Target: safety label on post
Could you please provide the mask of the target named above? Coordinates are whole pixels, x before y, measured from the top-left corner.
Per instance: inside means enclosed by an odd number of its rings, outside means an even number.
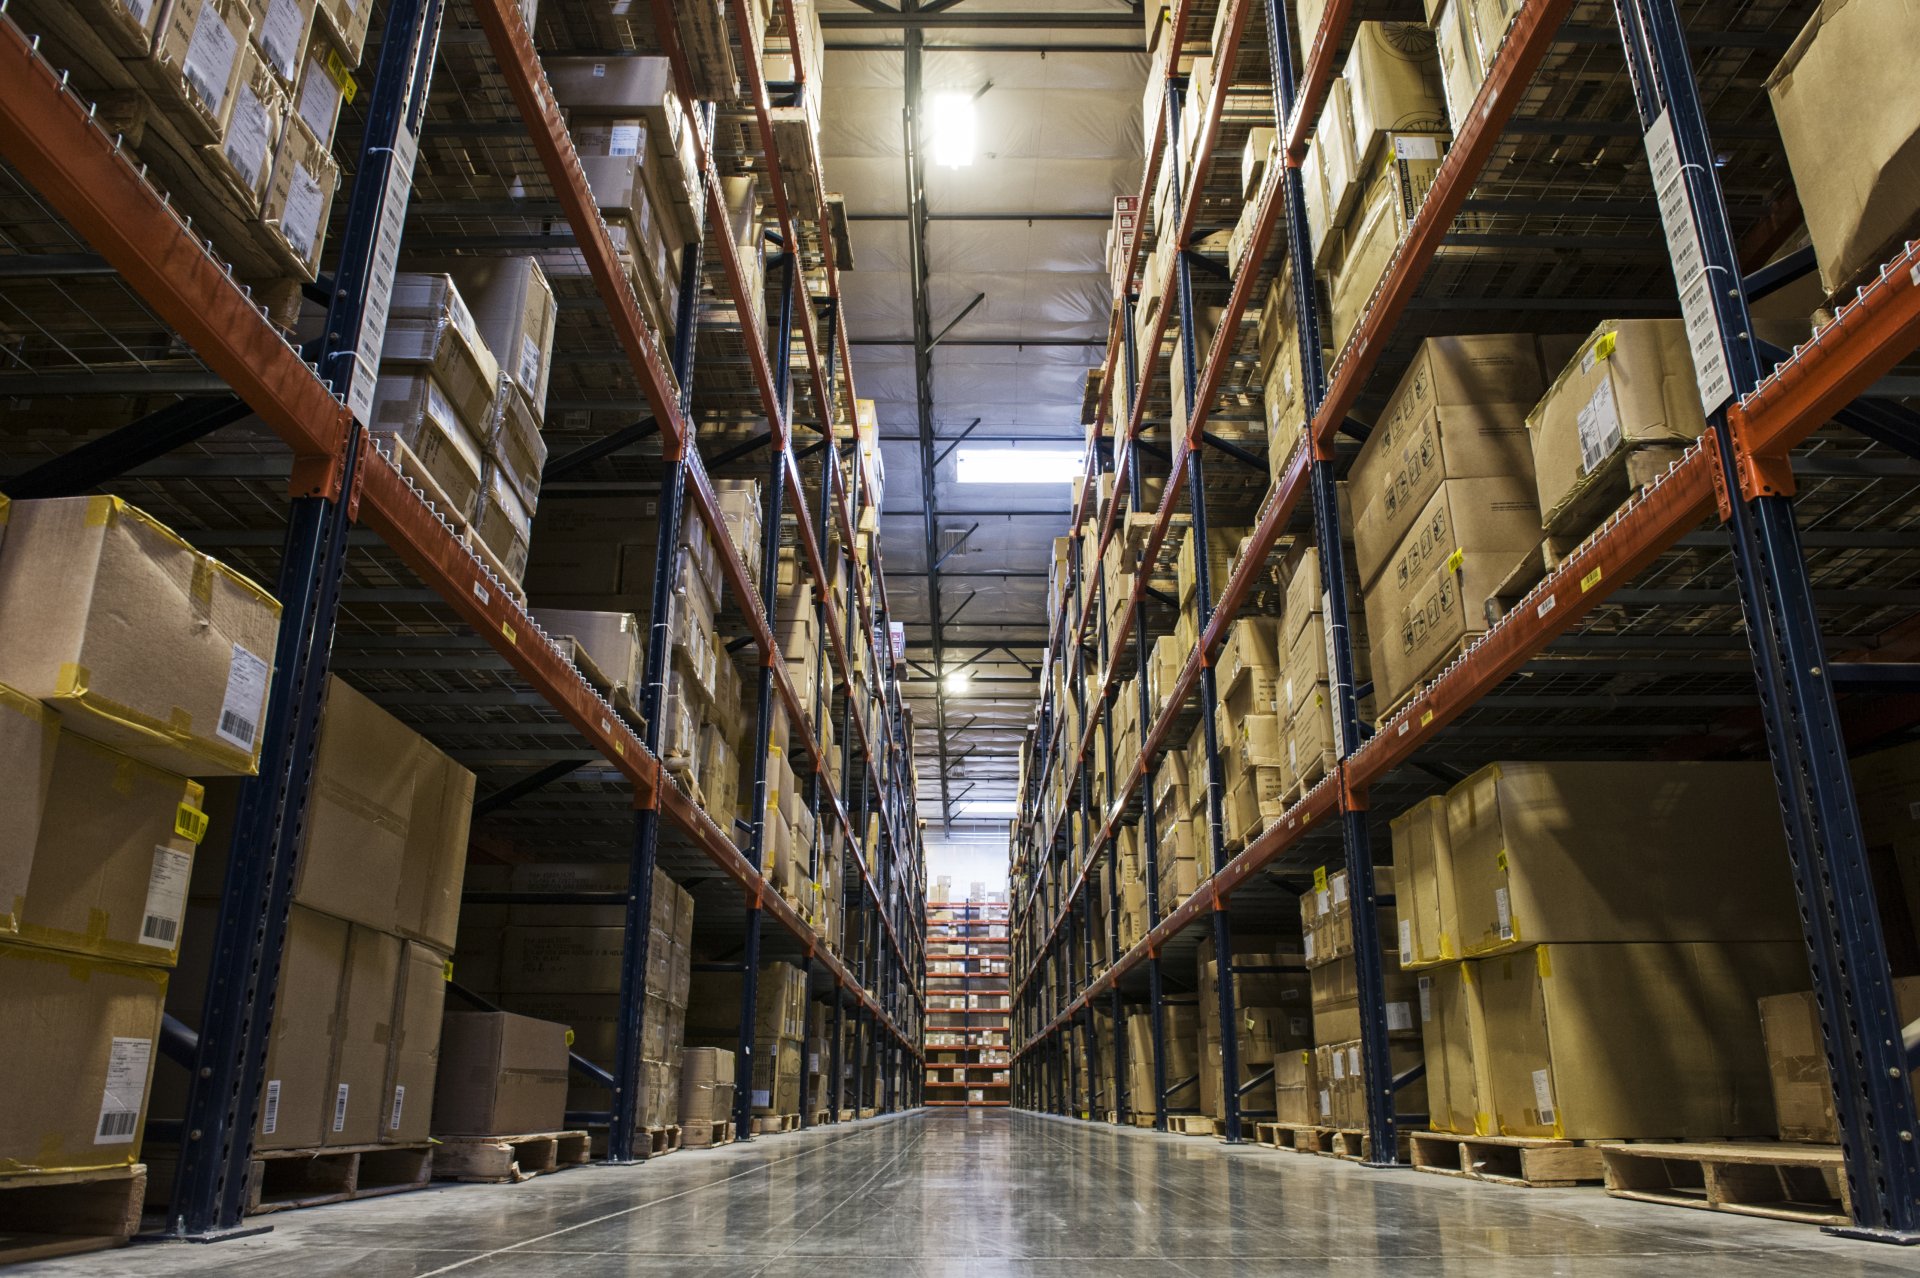
[[[1663,112],[1646,133],[1644,140],[1681,305],[1697,383],[1704,411],[1711,414],[1733,397],[1733,388],[1713,303],[1712,283],[1700,240],[1698,225],[1685,180],[1684,168],[1668,113]]]

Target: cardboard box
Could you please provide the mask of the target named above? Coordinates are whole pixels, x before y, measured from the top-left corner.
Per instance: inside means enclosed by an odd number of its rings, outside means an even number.
[[[364,0],[319,0],[318,15],[331,37],[339,46],[342,59],[347,67],[352,68],[360,63],[373,5]]]
[[[1347,57],[1342,78],[1348,86],[1353,135],[1352,152],[1359,172],[1369,171],[1393,132],[1447,132],[1447,117],[1433,34],[1424,24],[1405,22],[1361,22],[1355,26],[1353,46]]]
[[[1462,957],[1456,894],[1448,832],[1448,802],[1444,796],[1431,796],[1391,820],[1395,903],[1398,914],[1398,943],[1401,966],[1408,968],[1425,967]]]
[[[1487,1025],[1475,976],[1476,963],[1454,961],[1419,972],[1417,983],[1431,1127],[1435,1130],[1472,1135],[1491,1135],[1492,1088]]]
[[[1550,944],[1473,963],[1487,1022],[1493,1129],[1497,1134],[1575,1139],[1722,1139],[1773,1135],[1776,1129],[1766,1057],[1754,1004],[1764,996],[1792,991],[1807,983],[1804,941],[1732,944]]]
[[[175,0],[162,19],[149,66],[149,79],[166,94],[155,102],[173,118],[189,141],[202,144],[219,144],[233,95],[243,72],[241,53],[249,44],[254,16],[245,0]]]
[[[1353,186],[1360,200],[1349,221],[1336,224],[1345,226],[1340,259],[1331,290],[1331,339],[1335,349],[1343,351],[1435,179],[1451,139],[1444,131],[1390,134],[1375,165],[1361,169]]]
[[[253,46],[282,89],[290,91],[296,87],[302,64],[302,56],[311,40],[318,0],[256,0],[261,13],[251,33]]]
[[[289,117],[277,150],[261,212],[261,222],[288,265],[304,280],[315,279],[340,173],[329,146],[322,143],[302,113]]]
[[[1310,1125],[1319,1123],[1318,1087],[1314,1052],[1311,1048],[1277,1054],[1274,1060],[1275,1121],[1284,1124]]]
[[[1367,1124],[1367,1097],[1363,1051],[1358,1040],[1327,1044],[1315,1046],[1315,1073],[1318,1086],[1318,1123],[1344,1129],[1364,1129]],[[1427,1081],[1423,1078],[1395,1091],[1393,1107],[1397,1117],[1426,1113]],[[1421,1064],[1420,1048],[1412,1043],[1389,1044],[1389,1071],[1396,1077]]]
[[[0,773],[9,779],[8,802],[0,808],[0,906],[0,934],[10,934],[18,928],[22,904],[27,895],[47,810],[59,732],[59,716],[39,702],[0,684]]]
[[[10,1032],[0,1038],[0,1076],[6,1079],[9,1101],[0,1124],[0,1174],[90,1171],[130,1166],[138,1162],[167,980],[165,971],[0,942],[0,1015]]]
[[[560,609],[535,608],[532,616],[551,636],[572,638],[608,681],[611,692],[624,695],[637,704],[644,675],[645,639],[638,620],[631,613]]]
[[[64,725],[154,767],[192,776],[247,775],[256,771],[280,609],[265,589],[193,548],[173,531],[116,497],[100,496],[12,502],[0,555],[0,681],[59,710]]]
[[[463,258],[451,271],[468,305],[481,339],[530,407],[536,426],[544,417],[558,307],[553,290],[535,257]]]
[[[1898,253],[1920,213],[1920,109],[1908,89],[1917,47],[1909,8],[1889,0],[1841,3],[1824,0],[1767,80],[1767,88],[1820,268],[1821,283],[1834,296]]]
[[[356,925],[350,929],[346,965],[340,985],[328,1081],[322,1095],[326,1121],[323,1145],[353,1145],[379,1141],[391,1113],[391,1093],[387,1090],[390,1049],[394,1035],[395,994],[400,982],[404,943],[394,936]]]
[[[293,91],[293,111],[307,126],[314,141],[321,150],[330,152],[347,85],[352,83],[351,70],[330,34],[317,23],[310,28]]]
[[[1545,530],[1558,535],[1583,535],[1626,499],[1630,492],[1619,463],[1630,450],[1648,445],[1686,446],[1697,440],[1706,427],[1683,320],[1606,320],[1590,335],[1527,418]]]
[[[314,1148],[326,1140],[338,1092],[331,1089],[332,1077],[336,1033],[340,1028],[340,1003],[348,969],[350,924],[295,905],[290,912],[264,1078],[259,1121],[254,1140],[256,1149]],[[171,1000],[167,1010],[199,1029],[201,988],[182,988],[178,1006]],[[360,1108],[370,1113],[376,1102],[366,1097]],[[200,943],[189,931],[189,943]],[[347,1109],[353,1113],[351,1092]]]
[[[501,367],[481,336],[477,322],[449,274],[402,273],[395,276],[391,308],[381,358],[382,370],[427,368],[470,435],[482,439],[492,418]]]
[[[1748,763],[1512,762],[1489,765],[1455,787],[1448,797],[1448,837],[1463,953],[1479,956],[1540,942],[1787,941],[1802,937],[1770,769]]]
[[[437,1134],[513,1135],[557,1131],[563,1126],[569,1067],[566,1026],[508,1013],[458,1012],[444,1016],[439,1051],[440,1060],[432,1110],[432,1130]]]
[[[1539,339],[1529,335],[1493,335],[1429,338],[1422,345],[1354,461],[1347,479],[1358,514],[1352,533],[1360,580],[1369,584],[1440,484],[1447,479],[1489,477],[1532,478],[1533,452],[1525,417],[1546,386]]]
[[[387,1109],[380,1117],[380,1141],[408,1144],[428,1139],[433,1108],[433,1091],[437,1075],[448,967],[442,955],[418,942],[405,942],[396,984],[384,1094]]]
[[[239,52],[241,72],[228,99],[222,131],[223,141],[204,150],[213,169],[225,179],[243,214],[256,215],[267,191],[272,161],[285,126],[286,106],[283,92],[272,70],[250,44]]]
[[[381,374],[376,383],[370,426],[376,437],[387,437],[404,443],[418,465],[402,469],[422,470],[451,507],[450,514],[469,520],[478,508],[486,464],[482,443],[437,382],[425,369],[396,366],[394,372]]]
[[[1488,590],[1502,580],[1518,557],[1537,546],[1541,532],[1531,484],[1509,477],[1444,480],[1363,595],[1377,705],[1387,710],[1453,656],[1470,636],[1486,630],[1484,603]]]
[[[717,1048],[687,1048],[682,1055],[679,1100],[680,1121],[687,1134],[698,1134],[698,1144],[709,1143],[709,1133],[695,1132],[699,1125],[725,1121],[732,1117],[735,1081],[735,1058],[733,1052]]]
[[[0,847],[0,882],[18,885],[0,912],[0,935],[39,946],[136,964],[169,967],[176,961],[195,847],[205,827],[202,785],[138,762],[85,737],[62,731],[51,754],[51,774],[40,796],[41,725],[28,715],[8,716],[25,731],[14,734],[21,752],[23,815],[44,804],[38,833]]]
[[[1761,997],[1758,1007],[1780,1140],[1836,1145],[1841,1138],[1835,1110],[1835,1096],[1814,993],[1804,991]],[[1920,1018],[1920,977],[1894,978],[1891,988],[1900,1024],[1907,1025]],[[1916,1086],[1916,1098],[1920,1100],[1920,1072],[1909,1073],[1909,1081]]]

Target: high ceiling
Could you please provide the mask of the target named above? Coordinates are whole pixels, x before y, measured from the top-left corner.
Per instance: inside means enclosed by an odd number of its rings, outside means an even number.
[[[1070,491],[1064,483],[958,483],[959,449],[1081,449],[1084,371],[1103,362],[1110,305],[1104,246],[1114,198],[1138,190],[1142,145],[1141,106],[1146,70],[1139,5],[1120,0],[820,0],[826,39],[823,142],[827,181],[847,197],[856,268],[841,277],[858,385],[878,408],[887,481],[880,528],[894,619],[906,623],[910,698],[917,724],[921,813],[931,823],[1003,822],[1012,815],[1021,734],[1034,714],[1052,539],[1065,533]],[[970,165],[941,168],[930,154],[932,100],[943,93],[972,96],[977,135]],[[915,86],[927,108],[914,120],[906,110]]]

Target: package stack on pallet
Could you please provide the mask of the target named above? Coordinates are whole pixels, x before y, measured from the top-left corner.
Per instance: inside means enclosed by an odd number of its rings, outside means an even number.
[[[975,883],[968,894],[934,898],[927,906],[927,987],[928,1009],[926,1103],[931,1106],[1005,1106],[1008,1102],[1007,1056],[1009,1044],[1007,903],[1002,892],[987,893],[984,884]],[[1110,1054],[1111,1031],[1105,1037]]]
[[[752,1089],[745,1108],[751,1114],[753,1134],[774,1134],[799,1129],[806,1071],[807,983],[802,970],[785,962],[763,964],[756,986],[755,1047],[752,1065]],[[744,982],[740,972],[701,969],[693,973],[691,998],[687,1014],[686,1041],[689,1047],[731,1046],[739,1042],[739,1012]]]

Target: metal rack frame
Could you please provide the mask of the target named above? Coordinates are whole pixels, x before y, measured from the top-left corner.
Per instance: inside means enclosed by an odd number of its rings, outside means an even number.
[[[1908,245],[1809,342],[1782,357],[1751,339],[1745,297],[1778,281],[1743,274],[1690,43],[1712,45],[1712,33],[1690,33],[1672,0],[1614,0],[1614,27],[1569,24],[1575,0],[1529,0],[1520,10],[1386,274],[1332,369],[1323,371],[1298,165],[1352,25],[1352,4],[1331,0],[1296,80],[1282,0],[1220,0],[1218,66],[1231,66],[1250,16],[1264,16],[1280,152],[1252,199],[1256,246],[1235,278],[1203,369],[1196,369],[1191,261],[1176,254],[1159,326],[1177,301],[1192,421],[1170,449],[1171,464],[1118,636],[1108,632],[1106,598],[1076,609],[1088,565],[1075,554],[1057,599],[1047,654],[1075,689],[1094,688],[1078,740],[1064,739],[1065,714],[1045,688],[1025,775],[1042,779],[1063,760],[1080,791],[1081,847],[1036,792],[1015,833],[1016,1016],[1025,1038],[1016,1052],[1015,1105],[1067,1113],[1073,1104],[1071,1041],[1096,999],[1115,1008],[1144,972],[1153,1033],[1156,1127],[1165,1128],[1161,968],[1172,950],[1193,951],[1202,918],[1227,919],[1230,904],[1275,909],[1274,871],[1342,858],[1353,873],[1370,1146],[1387,1163],[1395,1147],[1392,1097],[1371,872],[1380,805],[1403,806],[1435,782],[1407,787],[1399,770],[1436,767],[1435,739],[1484,725],[1489,751],[1516,737],[1505,706],[1557,713],[1581,698],[1514,696],[1510,676],[1542,666],[1549,644],[1584,643],[1594,653],[1689,649],[1669,635],[1593,629],[1625,607],[1700,606],[1693,591],[1635,590],[1635,578],[1725,551],[1725,602],[1738,603],[1745,636],[1694,643],[1692,652],[1743,651],[1779,793],[1830,1067],[1857,1237],[1920,1242],[1915,1117],[1872,883],[1866,870],[1835,687],[1897,687],[1904,664],[1829,659],[1812,552],[1873,543],[1872,533],[1801,533],[1794,506],[1795,476],[1831,477],[1817,463],[1834,444],[1820,433],[1920,344],[1920,249]],[[1707,436],[1591,535],[1485,633],[1370,732],[1359,722],[1340,557],[1322,554],[1336,692],[1337,768],[1235,855],[1220,860],[1218,796],[1208,796],[1216,865],[1194,895],[1163,916],[1158,902],[1151,775],[1189,696],[1207,697],[1212,661],[1265,560],[1309,497],[1316,545],[1340,545],[1333,481],[1337,439],[1395,340],[1418,328],[1420,293],[1494,154],[1528,132],[1514,118],[1557,48],[1616,46],[1643,128],[1664,117],[1685,165],[1687,206],[1709,270],[1731,285],[1713,295],[1713,314],[1735,397],[1710,415]],[[1113,760],[1109,709],[1119,670],[1089,679],[1087,639],[1114,653],[1133,631],[1137,670],[1145,671],[1148,588],[1181,483],[1189,485],[1192,527],[1203,527],[1205,498],[1189,458],[1200,454],[1266,251],[1291,254],[1309,421],[1259,508],[1250,551],[1235,567],[1157,721],[1141,688],[1139,757]],[[1104,374],[1129,394],[1110,438],[1103,403],[1072,523],[1099,513],[1099,554],[1114,540],[1120,507],[1143,511],[1137,459],[1163,335],[1136,354],[1131,296],[1117,301]],[[1077,905],[1101,856],[1109,867],[1136,788],[1147,871],[1148,933],[1090,981],[1061,966],[1072,949]],[[1175,227],[1155,228],[1186,250],[1230,76],[1222,74],[1208,103]],[[1130,279],[1141,255],[1158,166],[1172,158],[1181,83],[1169,68],[1167,112],[1150,124]],[[1099,725],[1108,756],[1106,801],[1088,814],[1085,767]],[[1202,4],[1174,4],[1164,38],[1177,50]],[[1829,511],[1812,484],[1802,490],[1800,523]],[[1116,497],[1098,510],[1102,479],[1117,473]],[[1207,741],[1210,790],[1220,775],[1217,743]],[[1695,532],[1718,510],[1727,538]],[[1067,994],[1052,1000],[1040,975],[1052,970]],[[1233,1063],[1226,1065],[1222,1094],[1235,1097]],[[1722,695],[1698,698],[1703,706],[1743,703]]]
[[[957,1063],[926,1063],[928,1107],[1004,1107],[1010,1104],[1010,1069],[1012,1009],[928,1008],[928,1017],[959,1016],[961,1025],[928,1025],[928,1034],[959,1032],[965,1039],[963,1047],[928,1042],[926,1053],[957,1052],[964,1058]],[[933,972],[927,977],[929,997],[940,993],[967,995],[982,993],[1007,995],[1011,939],[1006,933],[1008,917],[1006,903],[968,899],[927,902],[926,913],[928,942],[958,942],[966,946],[962,954],[929,955],[929,960],[957,961],[964,966],[960,974]],[[959,1068],[963,1074],[994,1069],[1002,1075],[1001,1081],[935,1081],[931,1076],[936,1069]],[[993,1049],[1009,1055],[1009,1062],[994,1064],[968,1058]],[[979,971],[977,965],[997,958],[1003,965],[998,973]],[[977,1089],[996,1093],[980,1100],[968,1099],[964,1093]],[[947,1099],[947,1089],[959,1089],[960,1099]],[[988,934],[995,925],[1003,932],[998,938]]]
[[[216,254],[96,120],[96,111],[10,17],[0,13],[0,156],[292,453],[293,505],[282,548],[279,594],[285,605],[259,776],[246,785],[240,827],[248,854],[233,856],[221,904],[217,954],[198,1040],[170,1235],[204,1241],[244,1232],[245,1183],[322,699],[342,600],[445,609],[446,646],[484,655],[513,686],[503,697],[547,714],[573,754],[487,797],[478,806],[504,806],[559,782],[593,756],[633,809],[629,888],[614,899],[570,902],[625,905],[624,1005],[612,1082],[610,1160],[633,1160],[633,1130],[651,881],[666,830],[740,887],[752,943],[769,919],[825,985],[837,1036],[846,1007],[853,1007],[857,1058],[886,1073],[886,1109],[917,1105],[924,974],[924,873],[904,719],[894,679],[884,584],[875,549],[874,599],[851,570],[853,619],[832,608],[829,533],[850,562],[871,489],[856,445],[843,482],[835,426],[850,422],[853,391],[825,208],[791,210],[772,131],[773,106],[756,61],[747,58],[749,113],[756,117],[788,264],[772,358],[752,324],[741,326],[755,389],[772,427],[763,591],[756,590],[728,531],[692,433],[696,320],[702,276],[744,316],[752,312],[718,189],[710,109],[698,110],[701,196],[721,262],[711,274],[698,241],[689,246],[675,346],[668,353],[644,320],[612,246],[516,3],[475,0],[484,36],[663,442],[672,525],[690,503],[720,548],[727,591],[758,651],[759,711],[755,817],[743,849],[666,776],[658,755],[677,535],[662,535],[643,692],[644,738],[593,688],[423,492],[371,443],[346,405],[365,333],[381,327],[442,28],[444,0],[397,0],[389,6],[354,179],[322,293],[329,306],[327,334],[312,365],[282,337]],[[776,695],[805,749],[810,806],[840,827],[851,866],[845,954],[829,946],[767,882],[761,860],[769,725]],[[803,565],[817,590],[820,679],[811,708],[798,695],[771,625],[783,498],[793,511]],[[115,436],[30,472],[38,496],[108,484],[163,451],[149,438]],[[786,408],[797,326],[825,452],[815,489],[816,527]],[[349,547],[379,547],[424,587],[377,591],[348,575]],[[811,723],[824,723],[835,691],[843,698],[843,771],[836,781]],[[739,1068],[750,1078],[757,944],[748,945]],[[803,250],[817,258],[824,289],[796,304]],[[166,438],[178,445],[234,419],[215,413]],[[680,86],[692,84],[666,18],[660,30]],[[830,349],[816,349],[815,306],[830,315]],[[854,644],[864,653],[873,688],[855,677]],[[743,1081],[738,1124],[747,1136],[749,1089]],[[859,761],[859,825],[848,801]],[[868,844],[867,815],[877,802],[879,837]],[[823,821],[809,860],[815,869],[827,836]]]

